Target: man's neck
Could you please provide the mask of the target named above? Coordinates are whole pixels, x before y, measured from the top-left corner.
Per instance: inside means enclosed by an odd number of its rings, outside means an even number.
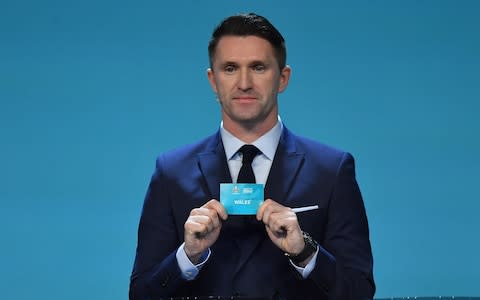
[[[255,141],[266,133],[270,130],[277,124],[278,120],[278,116],[274,116],[276,117],[267,119],[263,122],[254,124],[245,122],[246,123],[239,123],[229,119],[223,117],[223,127],[229,132],[237,138],[248,144]]]

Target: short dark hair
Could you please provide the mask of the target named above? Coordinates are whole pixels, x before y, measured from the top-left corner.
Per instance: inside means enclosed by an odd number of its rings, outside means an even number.
[[[267,40],[273,47],[277,61],[281,70],[286,66],[286,52],[285,41],[281,33],[264,17],[251,12],[247,14],[241,14],[228,17],[221,22],[214,30],[210,41],[208,47],[210,66],[213,67],[213,57],[214,57],[217,45],[220,39],[225,36],[248,36],[253,35]]]

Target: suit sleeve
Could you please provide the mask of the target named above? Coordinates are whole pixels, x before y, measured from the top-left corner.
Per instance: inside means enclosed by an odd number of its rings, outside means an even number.
[[[134,300],[154,299],[163,296],[172,296],[187,282],[181,277],[181,272],[176,259],[176,251],[181,243],[179,239],[171,205],[171,199],[168,189],[168,180],[163,170],[163,158],[161,155],[157,160],[157,164],[155,172],[151,180],[145,199],[140,220],[138,232],[138,241],[135,260],[130,282],[129,299]]]
[[[328,217],[324,239],[319,241],[320,247],[315,266],[309,277],[330,299],[372,299],[375,291],[375,286],[373,278],[373,261],[370,244],[368,223],[363,201],[355,176],[354,158],[349,154],[345,153],[338,168],[328,207]]]

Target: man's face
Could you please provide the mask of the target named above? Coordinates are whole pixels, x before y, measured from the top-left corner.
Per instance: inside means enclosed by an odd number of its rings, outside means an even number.
[[[267,127],[273,126],[276,122],[278,113],[277,94],[286,89],[291,70],[288,66],[280,70],[273,48],[267,40],[254,36],[224,36],[218,42],[212,64],[212,69],[208,69],[208,78],[212,87],[218,98],[222,108],[222,116],[225,128],[231,129],[235,126],[241,126],[245,128],[251,128],[260,126]]]

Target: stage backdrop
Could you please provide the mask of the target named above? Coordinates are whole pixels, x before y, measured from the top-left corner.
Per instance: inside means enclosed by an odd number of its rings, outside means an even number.
[[[480,119],[480,1],[311,1],[57,1],[1,0],[0,5],[0,288],[3,299],[126,299],[136,243],[136,231],[144,195],[158,153],[199,139],[217,130],[220,121],[219,108],[206,79],[207,45],[213,27],[224,17],[233,13],[254,11],[268,17],[286,37],[289,62],[293,70],[290,87],[279,99],[282,119],[292,131],[352,152],[356,159],[358,179],[362,189],[370,223],[378,297],[444,295],[480,295],[479,181]]]

